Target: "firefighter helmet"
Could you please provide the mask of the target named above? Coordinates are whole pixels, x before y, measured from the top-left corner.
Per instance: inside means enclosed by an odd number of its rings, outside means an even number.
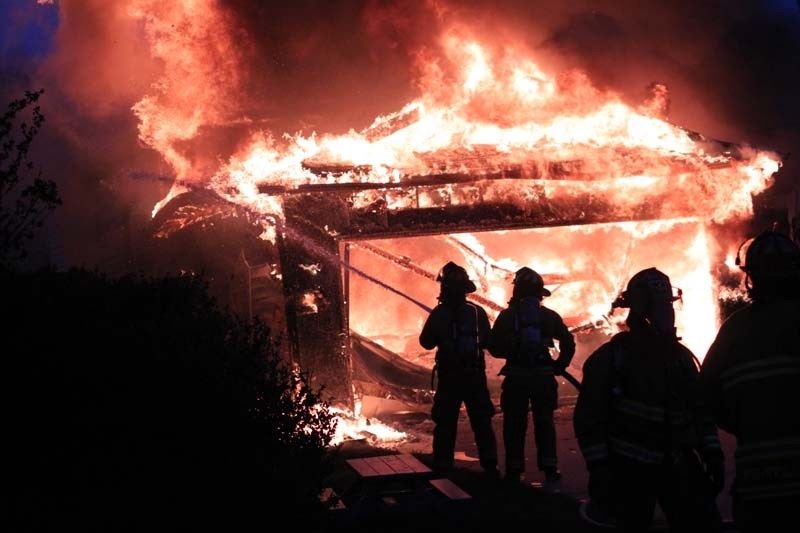
[[[800,249],[788,236],[776,231],[767,231],[742,244],[736,259],[736,263],[749,277],[757,280],[761,278],[791,278],[800,276]],[[743,264],[740,257],[741,248],[747,245]]]
[[[526,288],[530,292],[538,296],[550,296],[551,292],[544,287],[544,281],[540,274],[528,267],[523,267],[516,271],[513,281],[514,285],[520,288]]]
[[[465,293],[471,293],[476,291],[476,285],[470,280],[466,270],[462,267],[452,262],[448,262],[441,269],[436,279],[442,286],[453,290],[462,291]]]
[[[654,267],[650,267],[635,274],[629,281],[627,287],[612,305],[612,307],[630,308],[626,322],[631,328],[649,325],[661,334],[675,335],[675,314],[672,302],[682,298],[682,292],[677,288],[677,295],[673,295],[673,288],[668,276]]]
[[[630,279],[626,288],[614,303],[613,307],[640,309],[644,308],[651,302],[671,302],[681,299],[681,290],[677,288],[677,295],[673,295],[673,288],[668,276],[654,267],[650,267],[637,273]]]

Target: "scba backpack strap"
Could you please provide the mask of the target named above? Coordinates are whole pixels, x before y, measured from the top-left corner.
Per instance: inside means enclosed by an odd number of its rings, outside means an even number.
[[[464,368],[475,368],[480,366],[481,360],[481,351],[479,333],[479,312],[477,306],[468,302],[456,309],[452,326],[452,332],[455,348],[456,355],[460,366]]]
[[[533,298],[523,298],[518,305],[514,317],[514,324],[518,356],[522,364],[533,366],[548,364],[552,362],[549,352],[547,339],[544,338],[542,330],[542,311],[538,300]]]

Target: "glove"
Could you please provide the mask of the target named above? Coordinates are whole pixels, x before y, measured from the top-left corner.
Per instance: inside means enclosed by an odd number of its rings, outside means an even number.
[[[606,462],[595,466],[589,471],[588,493],[591,500],[598,505],[607,509],[611,509],[612,495],[612,490],[613,478],[610,466]]]
[[[711,461],[706,463],[706,470],[711,482],[711,486],[714,496],[720,493],[724,487],[725,481],[725,472],[724,461]]]

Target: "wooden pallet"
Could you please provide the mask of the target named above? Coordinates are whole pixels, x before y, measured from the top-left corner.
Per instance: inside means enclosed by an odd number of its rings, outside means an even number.
[[[361,479],[367,481],[386,480],[399,477],[406,478],[428,478],[433,471],[411,454],[395,454],[352,459],[347,460],[347,464],[356,472]]]

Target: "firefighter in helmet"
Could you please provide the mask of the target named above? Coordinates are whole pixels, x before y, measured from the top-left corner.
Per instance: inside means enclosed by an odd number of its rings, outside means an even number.
[[[774,531],[783,529],[796,520],[797,510],[800,506],[800,411],[798,407],[797,381],[800,376],[800,249],[788,236],[770,230],[749,241],[743,263],[737,254],[737,263],[743,271],[751,303],[728,317],[722,325],[703,362],[701,373],[701,385],[712,407],[717,426],[736,437],[735,469],[736,473],[732,491],[734,520],[739,531]]]
[[[503,413],[503,434],[506,462],[506,480],[517,483],[525,470],[525,445],[529,408],[532,412],[533,430],[536,445],[538,469],[544,471],[547,482],[556,482],[560,477],[557,461],[555,424],[553,414],[557,406],[557,384],[555,376],[569,365],[575,351],[574,338],[558,313],[542,305],[542,299],[551,294],[544,286],[542,277],[532,269],[525,266],[516,272],[513,282],[513,292],[507,308],[500,312],[490,333],[488,346],[491,356],[507,360],[500,372],[504,377],[500,402]],[[554,361],[549,350],[554,347],[554,339],[558,341],[560,354]]]
[[[651,525],[657,501],[663,510],[671,531],[719,531],[722,523],[715,499],[724,484],[724,465],[720,444],[710,410],[699,397],[699,365],[694,355],[676,336],[674,303],[681,295],[675,296],[668,276],[655,268],[647,268],[634,275],[613,307],[629,308],[626,331],[619,332],[590,355],[583,366],[583,380],[574,412],[574,430],[589,473],[588,491],[592,505],[615,519],[620,530],[642,532]]]
[[[491,420],[495,412],[488,388],[485,370],[484,348],[490,327],[488,316],[483,308],[467,300],[466,295],[477,290],[464,268],[450,261],[442,269],[437,279],[440,283],[439,304],[430,312],[419,337],[420,345],[426,349],[436,349],[434,374],[438,377],[431,414],[435,426],[433,436],[433,466],[436,473],[444,474],[453,466],[459,414],[462,403],[465,404],[478,449],[480,464],[487,476],[494,479],[498,476],[496,439]]]

